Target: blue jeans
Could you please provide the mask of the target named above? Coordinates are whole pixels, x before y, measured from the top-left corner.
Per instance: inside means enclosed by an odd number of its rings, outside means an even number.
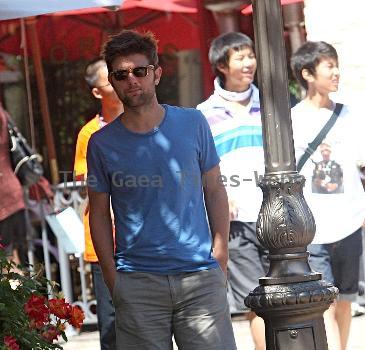
[[[100,335],[100,346],[101,350],[117,350],[116,344],[115,321],[115,312],[111,297],[108,289],[104,281],[101,269],[99,263],[91,263],[91,267],[96,298],[97,304],[97,311],[98,327]]]

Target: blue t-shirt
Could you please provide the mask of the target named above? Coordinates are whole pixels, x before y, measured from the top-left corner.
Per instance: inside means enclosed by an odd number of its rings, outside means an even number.
[[[110,193],[115,222],[116,232],[116,266],[118,270],[158,273],[169,273],[190,272],[217,267],[217,263],[212,255],[212,239],[208,224],[202,189],[202,174],[216,166],[219,162],[209,126],[203,115],[198,110],[181,108],[164,105],[165,115],[159,127],[147,133],[135,133],[127,130],[118,118],[91,136],[88,146],[87,158],[88,170],[88,184],[94,191]]]

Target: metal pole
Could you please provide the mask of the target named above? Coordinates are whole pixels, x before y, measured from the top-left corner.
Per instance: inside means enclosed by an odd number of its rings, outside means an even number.
[[[34,270],[34,230],[30,219],[29,210],[30,205],[29,202],[29,189],[25,187],[23,188],[24,194],[24,200],[26,204],[25,213],[26,234],[27,248],[27,255],[28,259],[29,269],[32,273]]]
[[[88,308],[87,303],[86,283],[85,270],[85,265],[82,253],[79,258],[79,271],[81,284],[82,298],[82,302],[85,310]]]
[[[70,267],[69,259],[68,255],[64,250],[62,243],[58,239],[57,244],[58,244],[59,260],[60,276],[61,284],[61,289],[65,298],[66,302],[72,303],[73,301],[73,297],[71,280]]]
[[[213,74],[210,65],[208,57],[209,45],[209,41],[211,37],[211,22],[208,17],[209,17],[209,11],[205,7],[203,1],[198,1],[197,4],[198,13],[197,13],[199,25],[198,27],[199,31],[200,50],[201,56],[202,77],[203,87],[203,95],[205,99],[210,95],[212,90]]]
[[[38,202],[40,212],[41,230],[43,253],[45,267],[45,271],[46,277],[48,280],[52,280],[51,269],[51,265],[49,249],[49,243],[45,218],[44,206],[45,204],[44,200],[41,199],[39,203]],[[52,297],[52,290],[50,285],[48,285],[48,291],[49,297]]]
[[[253,0],[253,10],[256,48],[258,59],[258,70],[260,91],[265,160],[265,174],[259,184],[263,192],[263,201],[257,223],[257,234],[260,241],[269,251],[270,268],[267,276],[259,279],[259,285],[245,300],[246,304],[265,320],[266,349],[327,350],[326,336],[322,314],[336,297],[337,289],[321,279],[321,274],[312,271],[308,263],[307,245],[313,240],[315,229],[314,218],[303,196],[304,177],[297,173],[290,115],[288,84],[280,0]]]
[[[288,29],[291,49],[291,52],[295,52],[305,41],[304,27],[303,3],[294,3],[284,6],[283,7],[283,12],[284,26]]]
[[[50,169],[52,182],[54,185],[59,183],[59,176],[57,160],[54,140],[48,103],[47,91],[46,88],[39,43],[36,25],[36,20],[33,16],[32,18],[26,18],[26,25],[29,31],[29,35],[31,42],[32,46],[33,62],[36,76],[37,80],[41,111],[42,115],[45,133]]]

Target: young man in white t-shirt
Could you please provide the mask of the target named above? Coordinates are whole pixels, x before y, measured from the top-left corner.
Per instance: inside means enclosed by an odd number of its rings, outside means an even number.
[[[339,288],[339,297],[324,315],[329,349],[334,350],[345,350],[348,338],[351,321],[351,302],[355,301],[358,291],[360,257],[362,253],[362,227],[365,216],[365,196],[360,177],[360,171],[365,167],[365,145],[362,133],[364,129],[360,116],[344,105],[335,123],[319,146],[305,163],[301,171],[307,181],[304,190],[304,195],[313,213],[316,223],[316,234],[312,244],[308,248],[310,255],[310,264],[314,270],[322,273],[322,277]],[[330,98],[329,93],[337,91],[340,77],[337,52],[333,46],[324,42],[306,42],[292,57],[292,68],[297,79],[307,92],[305,99],[291,110],[296,156],[298,161],[332,115],[336,105]]]

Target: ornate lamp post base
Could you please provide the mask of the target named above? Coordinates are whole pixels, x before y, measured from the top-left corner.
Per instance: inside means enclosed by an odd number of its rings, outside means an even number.
[[[327,345],[323,319],[323,313],[334,299],[337,293],[337,289],[330,284],[322,280],[290,284],[260,285],[246,298],[245,304],[254,310],[258,316],[262,317],[265,321],[266,335],[266,349],[281,349],[310,350],[327,349]]]

